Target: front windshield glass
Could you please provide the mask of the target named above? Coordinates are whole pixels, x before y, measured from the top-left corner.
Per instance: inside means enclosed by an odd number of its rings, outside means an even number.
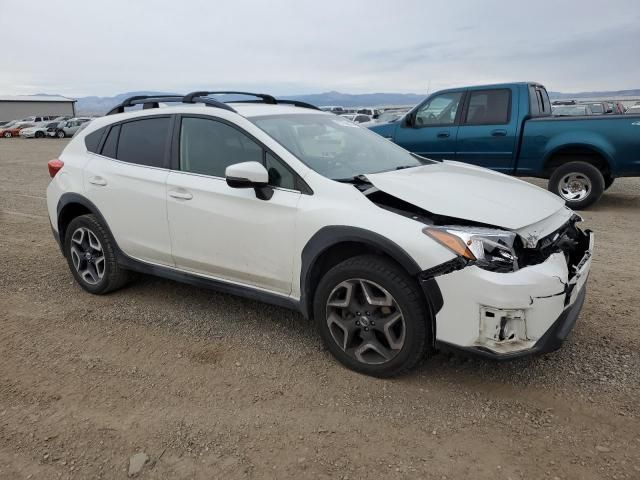
[[[326,177],[336,180],[349,179],[359,175],[419,166],[433,161],[415,156],[386,139],[346,119],[332,115],[306,114],[297,114],[293,115],[284,115],[262,116],[248,119],[272,137],[309,167]]]

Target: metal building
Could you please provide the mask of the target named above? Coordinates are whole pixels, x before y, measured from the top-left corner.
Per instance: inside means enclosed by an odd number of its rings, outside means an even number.
[[[75,104],[76,100],[60,96],[36,95],[26,95],[22,96],[0,96],[0,121],[7,121],[24,118],[29,116],[48,115],[60,116],[67,115],[75,116]]]

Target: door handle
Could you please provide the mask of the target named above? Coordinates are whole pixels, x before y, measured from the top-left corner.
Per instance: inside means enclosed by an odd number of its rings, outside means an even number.
[[[505,136],[507,135],[507,131],[503,129],[495,129],[490,132],[491,136],[495,136],[493,137],[500,136]]]
[[[100,176],[92,176],[87,180],[92,184],[98,186],[106,186],[107,184],[107,180]]]
[[[437,132],[437,137],[440,138],[449,138],[450,136],[449,132],[439,132],[438,134]]]
[[[193,196],[191,193],[185,192],[173,191],[173,190],[169,192],[169,196],[170,196],[177,199],[185,200],[189,200],[193,198]]]

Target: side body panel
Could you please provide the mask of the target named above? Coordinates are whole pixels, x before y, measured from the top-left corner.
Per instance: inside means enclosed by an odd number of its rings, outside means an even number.
[[[85,192],[88,199],[93,202],[103,215],[123,252],[134,258],[163,265],[173,265],[173,261],[167,219],[166,190],[165,186],[168,170],[164,169],[137,165],[87,153],[90,159],[86,166],[84,173]]]
[[[171,233],[173,258],[177,267],[186,270],[274,291],[283,294],[291,293],[292,271],[294,252],[293,247],[298,203],[301,193],[276,188],[272,198],[266,201],[258,199],[253,189],[240,189],[228,187],[225,179],[194,174],[172,171],[167,178],[167,198],[169,226]],[[190,195],[190,199],[174,198],[175,192]]]
[[[525,122],[522,142],[516,174],[538,176],[543,174],[545,161],[562,149],[575,147],[586,148],[602,156],[608,163],[613,176],[629,176],[640,175],[640,115],[604,115],[588,117],[567,117],[531,119]]]

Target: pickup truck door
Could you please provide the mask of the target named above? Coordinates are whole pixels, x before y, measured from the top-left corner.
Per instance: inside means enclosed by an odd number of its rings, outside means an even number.
[[[460,126],[457,133],[456,160],[496,170],[510,173],[513,168],[513,160],[515,155],[517,124],[518,117],[517,102],[512,97],[514,92],[508,88],[499,88],[495,89],[475,90],[468,91],[462,111]]]
[[[456,136],[458,130],[457,123],[462,102],[463,92],[459,92],[447,92],[430,97],[413,112],[399,125],[395,132],[394,142],[406,149],[422,156],[434,159],[455,159]]]

